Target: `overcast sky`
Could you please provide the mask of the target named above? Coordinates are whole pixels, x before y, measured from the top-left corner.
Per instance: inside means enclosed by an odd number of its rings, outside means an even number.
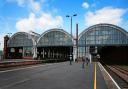
[[[99,23],[108,23],[117,25],[123,28],[128,31],[128,0],[0,0],[0,45],[0,49],[4,48],[3,47],[3,35],[4,37],[7,33],[11,33],[13,34],[20,31],[26,31],[24,32],[34,31],[40,34],[41,34],[45,31],[51,28],[62,28],[68,32],[70,33],[70,18],[66,18],[66,14],[67,15],[73,16],[71,15],[76,14],[78,15],[75,17],[73,17],[73,34],[75,34],[75,24],[78,23],[79,25],[79,33],[81,32],[88,27]]]

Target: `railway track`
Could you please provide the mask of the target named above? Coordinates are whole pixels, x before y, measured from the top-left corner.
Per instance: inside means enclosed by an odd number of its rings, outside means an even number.
[[[113,66],[109,66],[104,63],[102,63],[104,67],[109,73],[117,83],[120,87],[122,89],[128,89],[128,80],[127,77],[128,79],[128,74],[127,70],[121,69],[123,68]]]
[[[128,75],[128,70],[123,68],[119,66],[116,66],[117,68],[126,72],[127,72]]]
[[[119,71],[127,76],[128,76],[128,71],[118,66],[110,66],[112,67]]]

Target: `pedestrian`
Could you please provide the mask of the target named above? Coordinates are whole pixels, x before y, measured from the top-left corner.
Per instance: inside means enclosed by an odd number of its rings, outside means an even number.
[[[88,57],[86,57],[86,64],[88,67],[89,61],[90,61]]]
[[[70,54],[70,59],[69,62],[70,60],[70,65],[72,65],[72,56]]]
[[[82,68],[84,68],[85,60],[82,56]]]

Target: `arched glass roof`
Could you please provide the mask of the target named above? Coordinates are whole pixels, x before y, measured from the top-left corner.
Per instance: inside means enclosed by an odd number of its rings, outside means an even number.
[[[33,46],[33,43],[32,38],[30,34],[25,32],[18,32],[13,35],[12,36],[9,40],[8,43],[8,47],[18,47],[29,46]]]
[[[92,26],[86,29],[80,34],[78,40],[79,40],[78,44],[79,42],[79,46],[96,45],[128,45],[128,32],[127,32],[121,28],[117,26],[110,24],[99,24]]]
[[[72,46],[73,44],[72,39],[70,34],[69,34],[65,31],[61,29],[51,29],[43,33],[39,39],[38,38],[37,45],[38,47],[47,46]]]

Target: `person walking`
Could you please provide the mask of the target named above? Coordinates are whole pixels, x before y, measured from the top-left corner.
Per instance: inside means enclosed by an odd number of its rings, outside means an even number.
[[[89,61],[90,61],[88,57],[86,57],[86,64],[88,67]]]
[[[85,62],[85,60],[82,56],[82,68],[86,67],[84,66]]]

